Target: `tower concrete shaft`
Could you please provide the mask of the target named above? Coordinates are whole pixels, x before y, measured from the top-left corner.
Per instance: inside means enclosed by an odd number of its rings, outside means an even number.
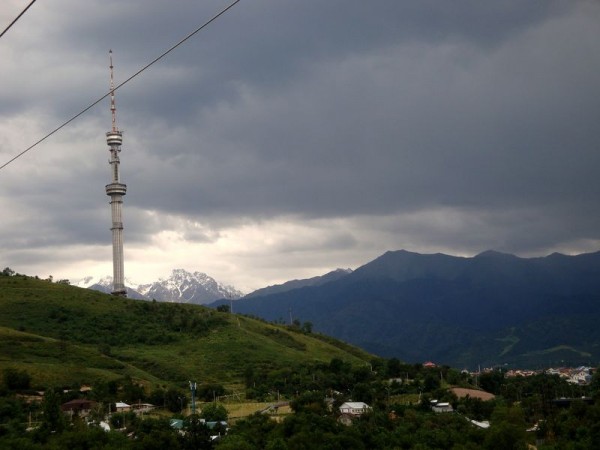
[[[122,207],[123,201],[123,197],[126,193],[126,185],[120,182],[119,169],[120,162],[119,155],[121,151],[122,137],[122,132],[117,129],[116,122],[116,111],[114,91],[112,55],[112,50],[110,53],[110,88],[111,100],[112,130],[106,133],[107,140],[107,144],[110,148],[110,158],[109,162],[111,169],[111,173],[112,179],[110,184],[106,185],[106,193],[110,198],[112,222],[113,271],[113,295],[127,296],[124,281],[123,232]]]

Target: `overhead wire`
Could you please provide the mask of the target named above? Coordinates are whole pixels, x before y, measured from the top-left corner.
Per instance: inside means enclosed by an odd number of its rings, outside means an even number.
[[[22,12],[5,28],[0,35],[0,38],[11,28],[36,1],[37,0],[32,0]]]
[[[30,146],[0,166],[0,171],[19,158],[56,133],[92,108],[106,98],[113,92],[117,90],[139,75],[151,66],[160,60],[213,22],[232,8],[242,0],[235,0],[196,29],[153,60],[144,66],[124,81],[119,84],[75,115],[50,132]]]

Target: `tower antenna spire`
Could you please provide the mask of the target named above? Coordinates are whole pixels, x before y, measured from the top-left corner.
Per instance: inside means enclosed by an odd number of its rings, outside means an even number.
[[[114,89],[113,65],[112,56],[112,48],[109,52],[109,58],[110,66],[109,64],[110,72],[110,93],[111,105],[110,105],[112,117],[112,131],[118,131],[116,124],[116,107]]]
[[[114,91],[113,66],[112,58],[112,49],[109,53],[110,65],[110,95],[111,101],[110,105],[112,117],[112,130],[106,133],[107,143],[110,149],[111,182],[106,187],[106,193],[110,198],[112,222],[113,266],[113,295],[126,296],[126,288],[124,284],[123,232],[122,209],[123,197],[126,193],[126,185],[120,181],[119,167],[120,163],[119,153],[121,152],[122,136],[122,132],[117,129],[116,122],[116,111]]]

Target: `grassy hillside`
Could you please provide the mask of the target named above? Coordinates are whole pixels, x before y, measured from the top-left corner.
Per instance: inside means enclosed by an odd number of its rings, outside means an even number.
[[[362,364],[371,357],[365,352],[327,337],[296,332],[284,327],[195,305],[172,304],[123,299],[93,291],[22,276],[0,276],[0,370],[6,367],[25,369],[32,377],[32,386],[72,385],[110,380],[130,376],[151,386],[166,385],[194,380],[232,385],[240,383],[245,370],[250,367],[288,367],[308,362],[329,360],[337,358],[356,364]]]

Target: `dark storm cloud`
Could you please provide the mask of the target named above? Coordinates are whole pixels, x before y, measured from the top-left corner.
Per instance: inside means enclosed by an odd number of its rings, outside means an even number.
[[[231,209],[233,213],[250,214],[254,211],[334,215],[387,212],[428,206],[525,205],[530,201],[559,202],[576,194],[593,199],[599,189],[592,172],[599,159],[593,145],[598,104],[588,90],[593,87],[590,72],[598,72],[598,58],[592,54],[593,39],[567,38],[551,28],[524,32],[491,51],[462,44],[435,45],[419,43],[391,45],[377,52],[308,64],[303,77],[282,89],[266,89],[259,86],[240,86],[239,100],[222,104],[193,118],[198,121],[197,139],[187,145],[176,139],[167,146],[146,146],[165,164],[173,163],[175,178],[162,180],[162,184],[146,187],[156,200],[174,193],[167,209],[204,211]],[[159,176],[152,174],[146,184]],[[157,165],[154,170],[162,171],[164,166]],[[589,53],[584,65],[580,61]]]
[[[464,40],[479,46],[494,47],[511,35],[569,8],[558,2],[503,2],[497,5],[488,5],[475,1],[444,3],[434,1],[402,2],[390,0],[367,3],[360,1],[340,1],[320,2],[314,1],[242,2],[223,18],[167,57],[162,64],[143,76],[145,86],[138,87],[146,94],[136,102],[138,114],[163,108],[172,120],[186,120],[192,103],[184,101],[193,92],[206,106],[235,93],[231,83],[242,82],[265,87],[284,87],[289,80],[301,77],[306,65],[318,61],[344,58],[351,54],[364,53],[402,42],[425,42],[434,44],[451,40]],[[102,93],[104,89],[89,91],[90,84],[79,85],[85,80],[103,88],[91,71],[105,65],[102,57],[110,47],[114,50],[121,80],[168,48],[229,2],[221,1],[198,2],[180,1],[170,4],[149,1],[72,3],[65,0],[61,4],[70,14],[60,14],[60,7],[38,6],[48,17],[39,17],[34,10],[23,26],[42,26],[46,47],[30,46],[25,49],[35,59],[53,61],[53,68],[62,78],[52,77],[45,71],[37,71],[36,83],[47,96],[54,86],[54,107],[66,104],[76,107],[91,94]],[[186,70],[189,75],[185,80],[158,76],[168,68]],[[154,86],[153,78],[157,88],[153,95],[147,95],[148,85]]]
[[[532,2],[525,6],[520,2],[503,2],[501,6],[491,6],[472,1],[447,3],[382,1],[367,3],[361,1],[303,2],[270,2],[261,1],[240,5],[213,28],[168,56],[164,65],[189,72],[187,77],[170,82],[168,77],[160,77],[158,73],[148,74],[145,82],[157,87],[154,95],[145,95],[134,111],[141,114],[149,110],[163,109],[169,121],[181,123],[189,120],[194,107],[208,108],[223,100],[234,101],[237,97],[239,83],[266,90],[285,90],[289,84],[306,75],[306,71],[319,62],[341,61],[353,55],[364,54],[402,43],[424,42],[433,45],[448,41],[465,41],[484,48],[493,48],[513,33],[517,33],[555,13],[561,13],[561,7],[551,2]],[[188,30],[193,30],[207,7],[195,14],[186,13],[186,9],[172,8],[156,26],[159,30],[171,30],[168,35],[155,32],[155,27],[148,27],[145,19],[115,26],[116,35],[130,33],[138,39],[122,39],[128,42],[135,42],[137,55],[153,55],[148,49],[164,47],[164,42],[174,42]],[[105,30],[98,30],[98,39],[105,35]],[[191,93],[198,103],[189,98]]]
[[[124,209],[127,244],[151,245],[157,233],[167,230],[190,242],[218,242],[223,229],[282,218],[302,224],[322,220],[342,220],[333,226],[318,223],[321,234],[303,242],[283,238],[272,250],[281,254],[302,253],[313,247],[330,250],[375,248],[444,249],[468,254],[489,248],[517,252],[541,252],[578,242],[598,242],[600,184],[595,170],[600,164],[598,118],[600,114],[599,5],[593,2],[513,1],[496,2],[464,1],[242,1],[231,11],[117,92],[117,124],[125,130],[122,156],[122,180],[129,185]],[[8,158],[108,91],[108,49],[113,49],[117,85],[229,3],[220,0],[163,2],[146,0],[81,2],[61,0],[55,5],[37,4],[3,40],[0,82],[10,88],[0,91],[0,156]],[[17,231],[1,241],[3,249],[28,249],[23,258],[41,255],[52,245],[96,245],[108,240],[110,219],[104,187],[109,175],[104,134],[110,124],[107,99],[82,118],[9,168],[0,178],[4,204],[19,213],[6,222]]]

